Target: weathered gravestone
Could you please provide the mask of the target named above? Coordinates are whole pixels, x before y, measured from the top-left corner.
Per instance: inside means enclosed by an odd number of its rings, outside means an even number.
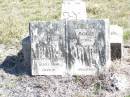
[[[110,37],[111,51],[111,58],[112,60],[121,59],[123,54],[123,28],[117,25],[111,25],[110,28]]]
[[[70,67],[70,74],[75,75],[91,75],[101,71],[106,64],[108,65],[110,61],[110,51],[109,40],[110,36],[109,31],[109,21],[107,20],[82,20],[80,21],[68,21],[67,25],[68,39],[69,46],[68,47],[68,67]]]
[[[61,21],[59,22],[38,22],[30,23],[30,27],[31,45],[31,55],[32,71],[32,75],[63,75],[65,72],[66,68],[66,59],[65,61],[66,54],[65,49],[65,22]]]
[[[61,19],[69,19],[67,20],[76,19],[86,19],[87,14],[86,13],[86,5],[84,1],[82,0],[63,0],[62,7]]]
[[[109,24],[108,20],[97,20],[91,19],[89,20],[81,20],[65,21],[45,22],[34,22],[30,23],[30,27],[31,45],[31,55],[32,71],[32,75],[63,75],[67,73],[67,74],[76,75],[92,75],[101,70],[107,65],[109,64],[110,60],[110,51],[109,40],[110,36],[109,31]]]

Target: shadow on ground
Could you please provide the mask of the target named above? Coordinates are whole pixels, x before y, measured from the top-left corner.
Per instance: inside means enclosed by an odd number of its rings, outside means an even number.
[[[4,61],[0,64],[0,69],[2,69],[7,73],[9,73],[17,76],[22,75],[29,75],[30,77],[31,73],[31,65],[26,65],[24,59],[23,48],[22,46],[22,51],[21,49],[15,57],[15,55],[13,56],[7,56]],[[27,38],[29,38],[27,37],[24,39],[22,40],[25,40]]]

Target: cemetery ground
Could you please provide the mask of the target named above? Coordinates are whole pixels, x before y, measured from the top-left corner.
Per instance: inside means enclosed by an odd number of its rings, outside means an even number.
[[[30,66],[24,65],[23,61],[24,63],[23,55],[20,50],[20,47],[10,47],[4,45],[0,45],[0,54],[1,52],[0,61],[1,62],[0,69],[0,97],[127,97],[130,93],[130,48],[128,49],[124,49],[128,51],[121,64],[119,60],[114,61],[109,71],[108,72],[104,72],[100,74],[93,76],[74,76],[70,77],[54,76],[31,76],[30,70],[31,72],[31,70]]]
[[[56,20],[60,18],[61,0],[32,0],[0,0],[0,57],[0,97],[126,97],[130,95],[130,57],[130,48],[128,48],[130,45],[130,32],[128,20],[128,14],[129,0],[95,0],[86,0],[87,5],[87,9],[88,17],[97,18],[109,18],[112,24],[118,24],[124,28],[124,40],[126,45],[124,49],[125,53],[121,64],[119,60],[114,61],[109,71],[103,73],[96,76],[75,76],[71,77],[51,76],[31,76],[31,70],[30,66],[25,65],[24,62],[23,55],[21,51],[22,47],[20,41],[27,36],[28,30],[28,22],[35,20]]]

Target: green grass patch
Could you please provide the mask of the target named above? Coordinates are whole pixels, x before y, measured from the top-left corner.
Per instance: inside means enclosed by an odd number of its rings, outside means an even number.
[[[125,97],[130,97],[130,95],[128,96]]]
[[[126,32],[124,32],[124,40],[126,41],[130,40],[130,31]]]

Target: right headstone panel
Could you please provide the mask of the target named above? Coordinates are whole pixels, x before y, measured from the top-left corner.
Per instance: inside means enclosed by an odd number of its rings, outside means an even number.
[[[110,42],[109,44],[110,39],[109,26],[109,21],[107,20],[97,20],[92,19],[88,20],[84,20],[76,21],[78,20],[68,21],[67,24],[67,28],[66,26],[67,32],[68,32],[66,36],[68,37],[67,42],[68,43],[67,47],[68,53],[67,66],[69,71],[71,75],[92,75],[96,73],[101,71],[105,66],[105,69],[108,64],[109,66],[110,58]]]

